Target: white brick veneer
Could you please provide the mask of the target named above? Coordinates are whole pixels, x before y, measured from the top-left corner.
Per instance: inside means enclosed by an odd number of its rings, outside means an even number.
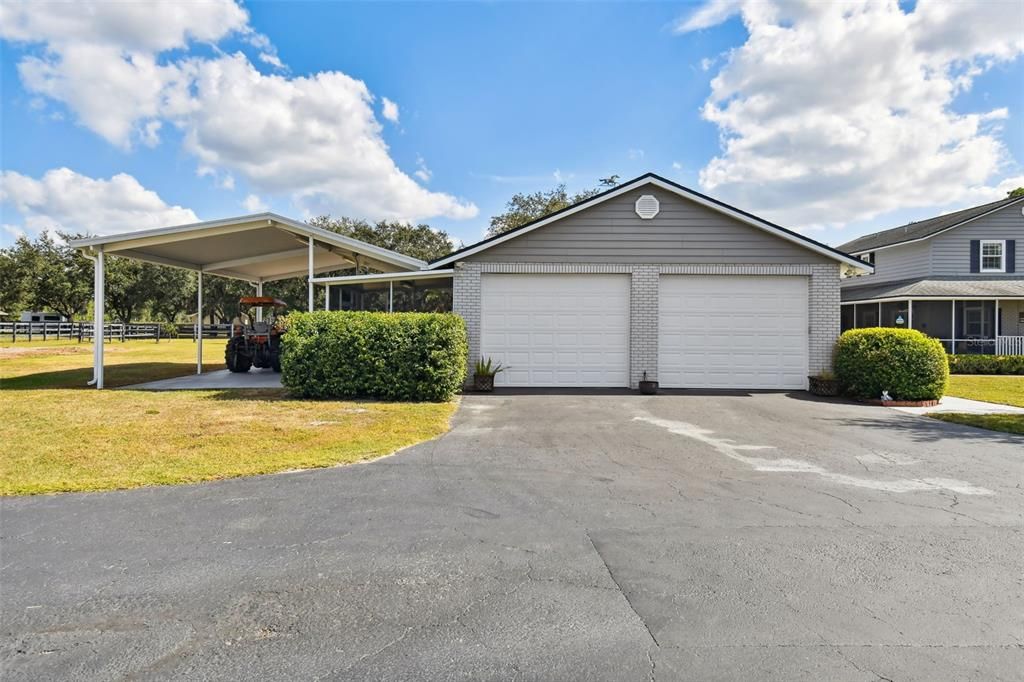
[[[678,264],[642,265],[595,263],[487,263],[467,262],[456,265],[453,281],[453,308],[466,322],[469,344],[470,375],[480,352],[481,296],[481,273],[631,274],[630,349],[630,386],[635,389],[645,370],[651,380],[657,379],[658,337],[658,286],[660,274],[729,275],[785,275],[809,277],[809,373],[814,374],[832,368],[832,351],[840,329],[839,264],[818,264],[682,265]]]

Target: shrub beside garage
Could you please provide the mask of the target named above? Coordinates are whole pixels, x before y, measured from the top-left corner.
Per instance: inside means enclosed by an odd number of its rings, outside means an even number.
[[[949,374],[949,367],[945,350],[940,342],[915,330],[886,328],[863,328],[844,332],[837,343],[834,363],[836,376],[844,392],[854,397],[864,399],[878,399],[885,390],[895,400],[915,401],[940,399],[946,390]]]
[[[1024,355],[979,355],[949,355],[948,360],[951,374],[984,375],[1024,375]]]
[[[317,311],[288,315],[282,349],[282,383],[294,395],[305,398],[322,399],[367,398],[396,401],[447,401],[460,390],[465,378],[468,353],[467,333],[463,319],[451,313],[393,313]]]

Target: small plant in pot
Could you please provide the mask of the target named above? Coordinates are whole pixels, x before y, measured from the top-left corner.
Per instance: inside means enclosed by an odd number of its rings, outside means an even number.
[[[648,380],[646,371],[644,371],[642,380],[639,383],[639,389],[641,394],[650,395],[656,394],[659,386],[659,382],[651,380]]]
[[[824,371],[816,375],[809,376],[809,391],[814,395],[831,397],[838,396],[840,392],[840,386],[839,381],[834,374],[828,371]]]
[[[480,358],[476,364],[474,374],[474,389],[481,392],[492,392],[494,388],[494,379],[495,375],[507,369],[499,363],[493,363],[491,358]]]

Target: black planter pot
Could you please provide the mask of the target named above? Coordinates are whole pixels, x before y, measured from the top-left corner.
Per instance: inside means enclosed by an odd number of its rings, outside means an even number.
[[[840,391],[840,386],[838,380],[834,378],[825,378],[809,376],[809,391],[815,395],[829,397],[834,397],[839,395]]]
[[[474,376],[474,390],[481,392],[492,392],[494,388],[494,375],[478,375],[480,374]]]
[[[641,394],[648,395],[652,395],[656,394],[659,386],[659,382],[647,380],[643,380],[639,382],[639,390]]]

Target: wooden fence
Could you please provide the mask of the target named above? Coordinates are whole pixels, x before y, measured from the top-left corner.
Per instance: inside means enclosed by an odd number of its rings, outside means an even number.
[[[95,326],[89,322],[22,322],[0,322],[0,341],[40,341],[61,340],[92,341]],[[103,334],[106,341],[123,341],[141,339],[152,339],[157,341],[168,338],[170,330],[166,324],[147,322],[126,324],[110,323],[104,325]],[[232,324],[203,325],[203,338],[225,338],[231,335]],[[197,325],[187,324],[174,324],[177,338],[190,338],[195,342],[197,335]]]

